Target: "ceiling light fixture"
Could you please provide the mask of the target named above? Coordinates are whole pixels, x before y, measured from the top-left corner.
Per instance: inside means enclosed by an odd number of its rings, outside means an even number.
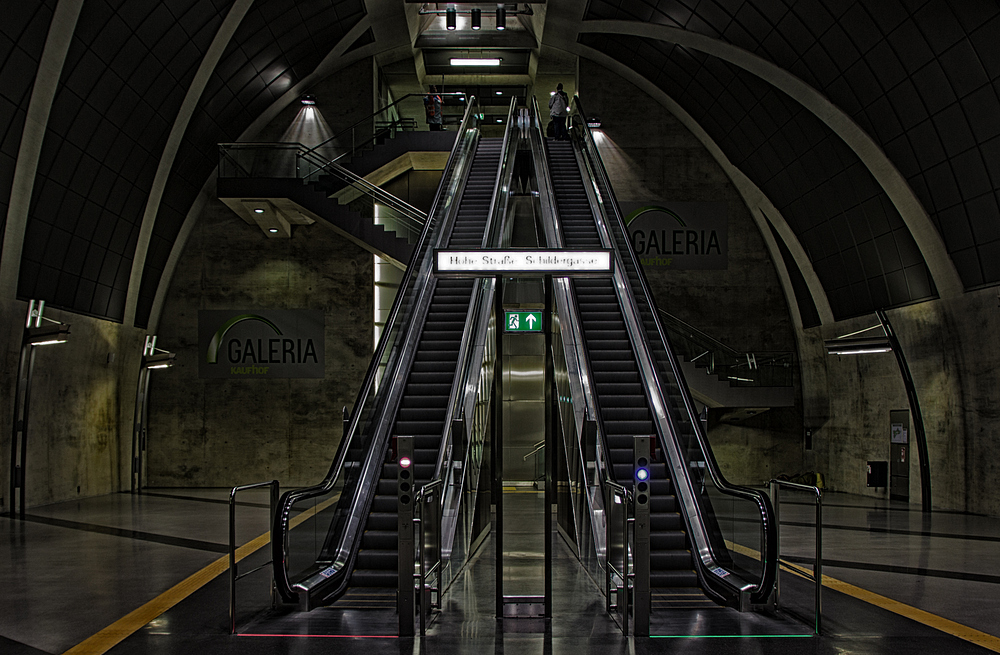
[[[264,213],[265,210],[262,208],[256,208],[252,211],[254,211],[254,213],[260,214]]]
[[[455,7],[451,6],[446,9],[446,24],[447,30],[452,31],[456,30],[457,22],[457,12]]]
[[[481,15],[482,11],[478,8],[473,8],[471,11],[471,28],[474,30],[481,30]]]
[[[303,95],[300,99],[301,104],[305,106],[311,106],[316,105],[317,101],[315,95],[306,94],[308,95]]]
[[[269,228],[269,232],[273,234],[279,233],[277,232],[280,231],[276,228],[271,227],[273,228]]]
[[[506,29],[506,7],[502,4],[498,4],[496,11],[496,29],[501,31]]]
[[[479,58],[475,59],[465,58],[450,58],[450,65],[455,66],[499,66],[502,60],[499,58]]]

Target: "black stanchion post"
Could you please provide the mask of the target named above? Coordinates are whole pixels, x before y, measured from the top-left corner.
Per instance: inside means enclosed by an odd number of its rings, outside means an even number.
[[[398,632],[399,636],[414,636],[414,530],[413,526],[414,506],[414,481],[413,436],[397,436],[397,473],[398,561],[397,607],[399,627]]]
[[[634,570],[633,595],[634,600],[633,611],[634,620],[633,631],[634,636],[649,636],[650,606],[650,487],[649,483],[651,451],[650,446],[651,440],[649,436],[640,437],[636,436],[634,440],[635,484],[634,507],[634,539],[635,549],[633,561]]]

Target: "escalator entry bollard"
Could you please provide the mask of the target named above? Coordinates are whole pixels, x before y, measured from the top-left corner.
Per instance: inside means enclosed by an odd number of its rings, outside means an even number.
[[[397,467],[398,562],[397,605],[399,627],[398,636],[414,636],[414,616],[415,602],[413,577],[414,573],[414,531],[413,526],[414,506],[414,481],[413,436],[398,436],[393,438]]]

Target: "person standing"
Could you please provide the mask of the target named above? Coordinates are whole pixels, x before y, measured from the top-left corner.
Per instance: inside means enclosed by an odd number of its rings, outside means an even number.
[[[426,114],[426,118],[430,131],[441,131],[443,127],[442,101],[441,96],[437,94],[437,87],[431,84],[429,94],[425,96],[423,100]]]
[[[550,113],[553,123],[555,140],[567,140],[568,136],[566,125],[566,121],[568,113],[569,101],[567,94],[563,90],[563,84],[559,83],[555,92],[550,98],[549,103]]]

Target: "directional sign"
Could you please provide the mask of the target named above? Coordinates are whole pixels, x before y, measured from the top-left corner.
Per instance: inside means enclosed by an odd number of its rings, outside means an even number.
[[[595,250],[583,251],[550,249],[546,250],[436,250],[435,255],[435,275],[472,276],[505,275],[538,276],[550,275],[561,276],[607,276],[613,274],[613,258],[610,250]]]
[[[542,332],[542,310],[528,311],[513,311],[509,310],[505,312],[505,332]]]

